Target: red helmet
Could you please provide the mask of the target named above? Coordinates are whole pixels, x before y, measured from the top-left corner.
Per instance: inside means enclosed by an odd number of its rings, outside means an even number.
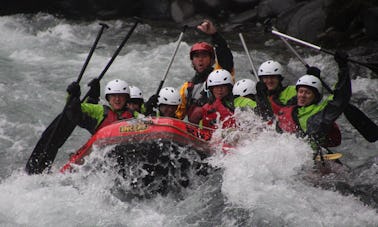
[[[198,51],[202,51],[207,52],[210,54],[211,58],[214,58],[215,56],[213,47],[210,44],[206,42],[197,42],[199,43],[195,43],[191,48],[190,53],[190,59],[192,60],[193,58],[193,54]]]

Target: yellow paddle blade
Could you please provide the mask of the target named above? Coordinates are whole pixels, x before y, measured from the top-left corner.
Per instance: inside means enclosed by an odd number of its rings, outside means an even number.
[[[334,160],[338,159],[342,157],[342,154],[340,153],[334,153],[332,154],[324,154],[323,157],[324,160]],[[315,159],[316,161],[320,161],[321,159],[320,155],[317,155]]]

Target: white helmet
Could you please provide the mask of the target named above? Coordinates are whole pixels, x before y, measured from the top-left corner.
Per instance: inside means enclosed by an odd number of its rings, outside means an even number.
[[[322,84],[319,78],[316,77],[312,75],[305,75],[298,79],[298,80],[296,84],[296,87],[298,90],[298,86],[303,85],[315,88],[318,91],[319,95],[322,95]]]
[[[210,87],[219,85],[223,85],[228,84],[233,85],[232,77],[230,73],[227,70],[223,69],[217,69],[219,70],[215,70],[210,73],[207,79],[207,87]]]
[[[273,75],[278,75],[282,76],[283,70],[283,69],[280,63],[276,61],[272,60],[269,60],[261,64],[258,70],[258,76]]]
[[[134,86],[129,86],[130,92],[130,98],[133,99],[143,99],[143,95],[141,90],[138,87]]]
[[[256,94],[256,83],[250,79],[242,79],[238,81],[237,81],[233,87],[233,91],[232,89],[233,95],[244,96],[252,94]]]
[[[181,102],[181,97],[179,93],[175,88],[171,87],[165,87],[160,90],[158,98],[158,105],[162,104],[171,105],[179,105]]]
[[[106,98],[108,94],[130,94],[130,92],[128,84],[124,81],[119,79],[116,79],[109,82],[108,83],[105,88],[105,96]]]

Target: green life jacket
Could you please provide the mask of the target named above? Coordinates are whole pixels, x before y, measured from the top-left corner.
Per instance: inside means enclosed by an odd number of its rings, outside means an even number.
[[[297,92],[296,90],[296,86],[293,85],[287,86],[284,90],[280,92],[278,100],[283,104],[286,105],[288,101],[292,99],[292,98],[296,96]]]
[[[249,108],[253,109],[256,108],[257,104],[255,101],[249,98],[240,96],[240,97],[235,98],[234,101],[234,107],[237,108]]]
[[[304,107],[299,107],[297,111],[298,111],[298,119],[301,129],[305,132],[307,132],[307,123],[309,118],[314,115],[321,111],[327,106],[328,102],[332,100],[333,99],[333,95],[330,95],[330,96],[316,104],[314,104]]]

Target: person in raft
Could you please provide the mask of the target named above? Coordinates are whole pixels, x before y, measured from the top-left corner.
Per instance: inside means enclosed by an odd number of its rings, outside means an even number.
[[[261,84],[262,83],[257,84],[250,79],[242,79],[237,81],[233,87],[232,91],[234,98],[234,107],[239,108],[243,111],[250,109],[254,111],[257,115],[261,116],[265,120],[271,122],[273,115],[269,102],[266,99],[268,99],[268,92],[266,86]],[[264,98],[265,100],[260,100]]]
[[[277,120],[277,130],[283,132],[295,133],[300,136],[308,136],[314,150],[318,151],[320,147],[331,147],[340,145],[341,141],[341,134],[335,122],[337,118],[341,115],[348,104],[351,97],[351,83],[350,79],[346,53],[342,52],[336,52],[334,58],[339,67],[338,78],[333,94],[326,98],[323,98],[323,91],[321,79],[313,75],[305,75],[298,79],[295,87],[297,93],[296,97],[297,101],[294,105],[283,106],[278,109]]]
[[[201,24],[197,26],[197,29],[210,36],[212,41],[212,45],[206,42],[198,42],[191,46],[189,55],[195,74],[193,78],[183,84],[180,89],[180,93],[182,101],[177,110],[176,114],[179,119],[184,119],[187,115],[189,121],[193,123],[192,114],[196,109],[200,109],[208,101],[206,93],[204,90],[204,85],[210,73],[215,69],[224,69],[230,72],[233,72],[234,63],[232,54],[227,43],[217,30],[213,23],[209,20],[204,20]]]
[[[67,88],[67,91],[72,98],[72,102],[68,105],[66,113],[68,118],[79,126],[88,130],[92,135],[98,130],[116,121],[124,119],[128,119],[133,117],[133,113],[127,108],[126,104],[130,97],[130,90],[127,82],[119,79],[115,79],[107,83],[104,93],[105,93],[105,99],[108,101],[109,105],[94,104],[85,102],[81,103],[80,100],[80,85],[75,82],[71,83]]]
[[[201,125],[207,127],[216,129],[220,125],[225,128],[235,127],[235,119],[233,118],[234,110],[234,103],[232,91],[233,85],[232,76],[227,70],[219,69],[212,72],[208,77],[206,82],[209,96],[208,101],[201,109],[196,109],[193,113],[193,117],[192,115],[193,122]]]
[[[155,99],[156,95],[152,95],[146,103],[146,109],[151,111],[146,112],[146,115],[155,116],[169,117],[174,118],[178,118],[176,115],[176,111],[178,107],[181,103],[181,98],[179,93],[175,88],[171,87],[165,87],[160,90],[158,97],[157,95],[157,102],[154,106],[154,102],[151,102],[152,99]]]
[[[129,98],[126,104],[127,104],[127,108],[133,113],[133,117],[137,119],[145,117],[144,113],[146,112],[144,103],[143,94],[141,90],[138,87],[134,86],[129,86],[130,92],[130,100]]]

